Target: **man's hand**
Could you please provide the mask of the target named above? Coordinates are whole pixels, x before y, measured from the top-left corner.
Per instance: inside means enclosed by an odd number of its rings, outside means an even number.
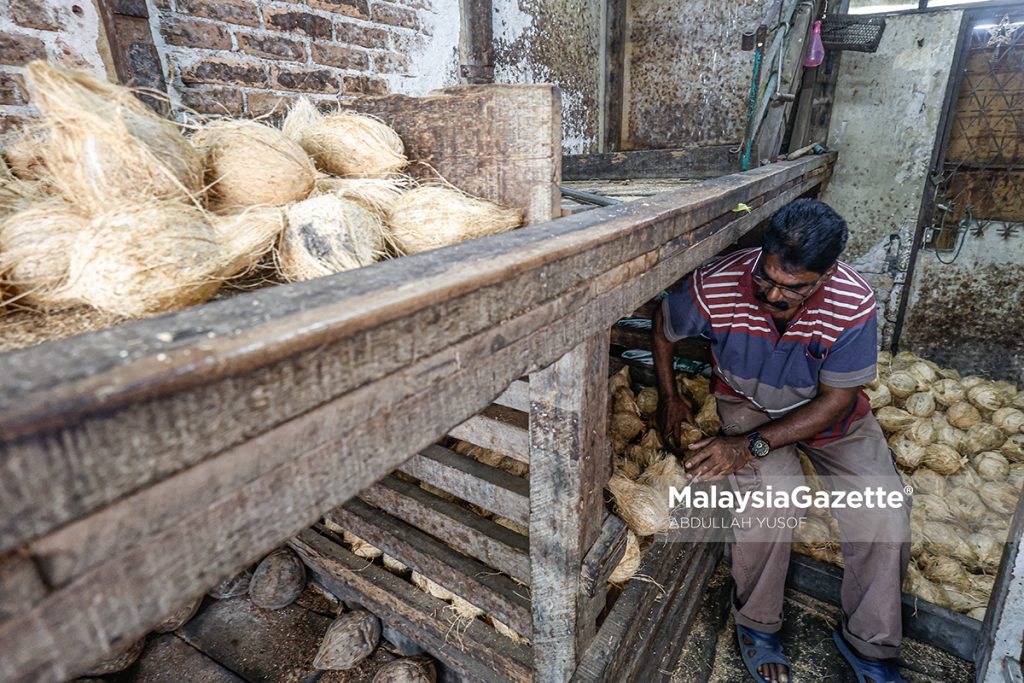
[[[664,444],[678,451],[680,442],[680,426],[683,421],[692,423],[694,419],[692,408],[687,400],[678,396],[659,396],[656,414],[656,422]]]
[[[705,439],[694,443],[689,446],[690,451],[698,451],[685,462],[685,468],[689,477],[709,481],[719,480],[737,471],[753,459],[748,449],[748,440],[746,436],[725,436]]]

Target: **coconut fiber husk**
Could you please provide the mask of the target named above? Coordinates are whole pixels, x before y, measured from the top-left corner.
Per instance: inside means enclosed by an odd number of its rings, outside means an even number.
[[[312,162],[301,147],[275,128],[253,121],[219,121],[208,124],[194,134],[192,141],[202,155],[206,181],[209,185],[209,207],[216,211],[236,211],[254,205],[279,206],[308,197],[315,187],[316,174]]]
[[[37,125],[26,125],[0,138],[0,156],[14,177],[25,181],[38,180],[46,175],[44,161],[41,153],[47,142],[45,127]]]
[[[203,188],[202,162],[198,154],[174,123],[158,116],[127,89],[110,83],[85,72],[62,69],[37,60],[28,65],[27,72],[33,102],[40,110],[47,125],[48,142],[42,151],[48,178],[68,199],[88,212],[102,212],[124,201],[139,201],[144,198],[198,198]]]
[[[321,195],[292,205],[286,210],[287,224],[281,238],[277,255],[278,266],[282,276],[289,281],[308,280],[372,264],[384,254],[384,227],[379,218],[355,202],[340,199],[332,195]]]
[[[285,227],[284,212],[278,207],[254,207],[236,214],[228,215],[211,215],[209,219],[218,239],[223,255],[224,265],[219,275],[223,278],[239,277],[253,270],[274,247]]]
[[[37,204],[12,215],[0,224],[0,279],[14,292],[21,303],[53,306],[61,302],[59,292],[66,285],[70,266],[70,254],[89,226],[89,220],[77,212],[71,204],[53,201]]]
[[[451,187],[440,185],[426,185],[406,192],[393,204],[388,220],[395,246],[404,254],[413,254],[462,242],[471,239],[502,233],[517,227],[522,223],[522,212],[515,208],[505,208],[491,202],[471,196]]]

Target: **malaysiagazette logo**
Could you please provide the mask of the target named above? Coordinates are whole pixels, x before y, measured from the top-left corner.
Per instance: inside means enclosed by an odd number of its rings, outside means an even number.
[[[887,490],[881,486],[849,491],[816,491],[805,485],[798,486],[791,490],[776,490],[770,484],[763,489],[748,491],[738,491],[713,485],[707,489],[688,486],[680,490],[674,486],[669,487],[669,507],[673,508],[681,506],[692,509],[722,509],[741,514],[748,510],[764,510],[809,509],[813,507],[824,509],[896,509],[901,508],[912,494],[912,489],[908,486],[901,490]]]

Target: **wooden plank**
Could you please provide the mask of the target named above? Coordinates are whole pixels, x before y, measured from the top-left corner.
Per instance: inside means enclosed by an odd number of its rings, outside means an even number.
[[[815,157],[714,181],[639,206],[613,207],[562,220],[543,231],[520,231],[306,283],[267,289],[171,315],[0,356],[0,480],[6,504],[0,512],[0,551],[8,549],[286,422],[334,399],[493,326],[522,315],[597,274],[672,242],[673,247],[698,238],[686,232],[728,213],[739,201],[749,202],[785,182],[825,167],[831,158]],[[395,403],[418,388],[412,385],[387,396],[386,403]],[[440,318],[447,321],[442,334],[427,334]],[[754,221],[739,216],[736,235]],[[560,311],[576,310],[589,296]],[[543,279],[547,288],[532,286]]]
[[[494,573],[493,568],[453,550],[450,546],[429,536],[421,530],[359,500],[353,500],[325,515],[326,519],[357,535],[427,577],[510,626],[519,633],[528,636],[531,632],[531,614],[527,588],[516,583],[506,576]]]
[[[974,658],[976,665],[976,680],[980,683],[1001,683],[1012,679],[1010,674],[1021,670],[1024,627],[1024,495],[1018,502],[986,612]]]
[[[731,145],[716,145],[668,149],[623,151],[601,154],[572,155],[563,158],[563,180],[615,179],[623,180],[658,178],[702,179],[719,177],[737,171],[739,167],[737,156],[730,152]]]
[[[611,474],[611,453],[607,438],[608,330],[581,343],[551,366],[530,376],[530,452],[530,550],[534,661],[539,681],[568,681],[575,669],[581,650],[588,644],[580,639],[586,628],[579,620],[584,601],[581,597],[581,565],[599,535],[604,514],[603,491]]]
[[[360,493],[360,497],[396,517],[438,538],[442,538],[453,548],[507,574],[526,585],[530,583],[529,543],[526,537],[467,510],[460,506],[430,494],[414,484],[389,477]]]
[[[518,477],[496,468],[485,465],[471,458],[433,444],[399,468],[404,472],[451,494],[524,526],[529,524],[529,485],[526,479]]]
[[[247,334],[210,341],[202,309],[162,319],[196,323],[173,350],[163,342],[119,345],[135,362],[94,371],[88,378],[0,397],[12,409],[0,411],[4,495],[7,501],[23,500],[34,513],[21,518],[7,505],[1,510],[5,541],[26,530],[20,523],[52,524],[54,511],[70,516],[60,493],[75,490],[109,495],[125,482],[119,475],[127,451],[148,468],[164,463],[154,453],[136,452],[140,444],[160,444],[139,418],[148,413],[180,428],[173,452],[183,452],[183,443],[201,451],[221,442],[240,420],[250,428],[257,414],[266,433],[207,462],[166,479],[62,530],[63,549],[70,562],[88,568],[32,608],[0,625],[0,648],[16,655],[0,660],[0,676],[60,680],[150,629],[186,595],[198,593],[267,552],[492,401],[513,380],[549,363],[583,340],[584,331],[602,329],[750,229],[784,203],[821,183],[829,159],[814,158],[756,170],[737,179],[715,181],[711,199],[705,187],[697,207],[679,208],[694,197],[658,197],[639,207],[617,207],[596,224],[588,222],[603,209],[535,231],[495,237],[485,248],[488,274],[502,251],[517,246],[509,256],[524,272],[545,273],[544,303],[516,310],[501,298],[501,325],[454,341],[448,327],[441,350],[429,355],[422,336],[415,362],[394,358],[386,343],[370,345],[379,359],[371,368],[349,363],[352,345],[327,343],[328,338],[351,340],[368,327],[386,341],[396,339],[380,311],[411,295],[391,279],[386,290],[372,271],[351,282],[355,291],[375,280],[373,314],[353,329],[361,310],[329,314],[315,301],[323,281],[266,291],[271,300],[295,291],[306,314],[315,315],[315,335],[302,315],[264,320],[259,343],[240,347]],[[26,352],[0,357],[0,380],[23,389],[58,371],[76,375],[81,369],[57,352],[58,341],[42,357]],[[107,438],[103,459],[32,460],[35,433],[46,434],[45,444],[60,444],[80,430]],[[69,349],[106,352],[126,331],[122,328],[84,337]],[[421,319],[407,301],[402,325],[436,326],[437,307],[428,307]],[[31,496],[39,466],[59,464],[43,495]],[[305,371],[309,373],[283,404],[261,386],[285,387]],[[758,207],[745,217],[730,213],[741,193]],[[157,408],[172,409],[205,428],[191,431]],[[282,416],[314,398],[322,404],[284,423]],[[162,329],[147,320],[131,328],[128,338]],[[586,259],[580,258],[581,230],[594,230]],[[212,423],[195,420],[196,408],[211,402]],[[216,346],[189,358],[197,335]],[[560,267],[547,272],[537,266],[538,249]],[[241,312],[264,319],[270,314],[250,301]],[[474,271],[471,259],[456,258],[458,277]],[[480,322],[482,301],[474,302],[466,321]],[[681,226],[682,216],[708,219],[690,230]],[[324,364],[340,360],[343,370],[328,379]],[[413,289],[421,296],[434,285],[422,277]],[[600,274],[581,280],[604,253]],[[215,325],[240,324],[239,318],[219,316]],[[320,341],[311,357],[300,352],[312,340]],[[341,395],[323,403],[323,390],[329,387]],[[331,285],[321,295],[336,303],[339,297]],[[154,346],[167,349],[162,359],[148,356]],[[223,380],[214,392],[200,380]],[[31,476],[18,465],[27,461],[36,466]],[[219,402],[237,395],[238,409]],[[526,297],[529,288],[515,289],[516,302]],[[98,484],[105,473],[114,481],[108,488]],[[95,382],[105,392],[84,391]],[[284,338],[269,335],[279,324]],[[376,380],[382,365],[391,371]]]
[[[601,151],[613,151],[622,149],[624,137],[623,129],[624,113],[623,101],[625,90],[625,60],[627,25],[627,0],[609,0],[606,4],[605,53],[605,73],[601,74],[605,84],[605,135],[601,143]]]
[[[611,335],[611,345],[629,349],[652,350],[651,332],[617,327],[613,327]],[[710,349],[711,345],[708,340],[701,338],[685,338],[675,343],[673,347],[675,356],[687,359],[710,363],[712,357]]]
[[[525,463],[530,463],[528,419],[526,414],[500,406],[490,406],[479,414],[474,416],[451,430],[449,436],[492,450]]]
[[[493,6],[491,0],[460,0],[461,29],[460,34],[460,74],[464,83],[475,84],[494,83]]]
[[[340,597],[359,602],[387,623],[419,643],[432,655],[470,681],[512,681],[518,683],[533,683],[529,647],[514,643],[478,620],[474,620],[454,634],[441,615],[447,604],[417,589],[406,581],[375,565],[369,564],[332,542],[308,530],[301,533],[289,543],[300,555],[323,586]]]
[[[14,617],[23,610],[30,607],[47,593],[47,587],[30,554],[23,548],[0,557],[0,621]]]
[[[584,558],[581,566],[579,588],[581,595],[587,597],[594,597],[605,584],[624,554],[626,547],[626,525],[617,515],[609,514],[605,518],[600,534]]]
[[[782,75],[781,85],[775,85],[776,89],[784,95],[795,97],[803,76],[803,63],[806,42],[811,34],[812,5],[805,3],[795,3],[790,8],[791,17],[785,39],[785,46],[777,57],[781,62],[781,70],[776,71],[776,80],[780,71]],[[793,103],[782,100],[773,100],[760,126],[756,141],[756,159],[763,161],[772,161],[779,155],[793,107]]]
[[[494,402],[499,405],[523,412],[529,412],[529,388],[528,381],[524,380],[514,380],[503,393],[496,398]]]
[[[408,172],[416,176],[430,178],[439,175],[468,193],[506,205],[524,208],[527,225],[543,222],[560,216],[560,196],[557,187],[561,174],[561,93],[554,85],[491,84],[450,87],[433,91],[426,98],[395,95],[359,98],[338,104],[377,116],[393,127],[403,140],[408,155],[419,162],[410,166]]]

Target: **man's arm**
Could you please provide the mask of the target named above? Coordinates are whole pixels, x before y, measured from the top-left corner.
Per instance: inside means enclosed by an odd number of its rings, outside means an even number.
[[[812,438],[840,419],[856,399],[861,387],[838,388],[820,384],[818,395],[808,403],[779,419],[756,429],[769,443],[773,449]],[[712,437],[691,445],[690,450],[698,450],[685,463],[689,476],[707,480],[716,480],[735,472],[753,459],[749,452],[747,435]]]
[[[680,425],[683,421],[694,422],[692,408],[686,400],[680,396],[675,378],[673,358],[673,343],[665,336],[664,327],[665,322],[662,307],[657,306],[652,323],[653,357],[658,388],[658,402],[656,422],[665,444],[677,450],[679,443]]]

